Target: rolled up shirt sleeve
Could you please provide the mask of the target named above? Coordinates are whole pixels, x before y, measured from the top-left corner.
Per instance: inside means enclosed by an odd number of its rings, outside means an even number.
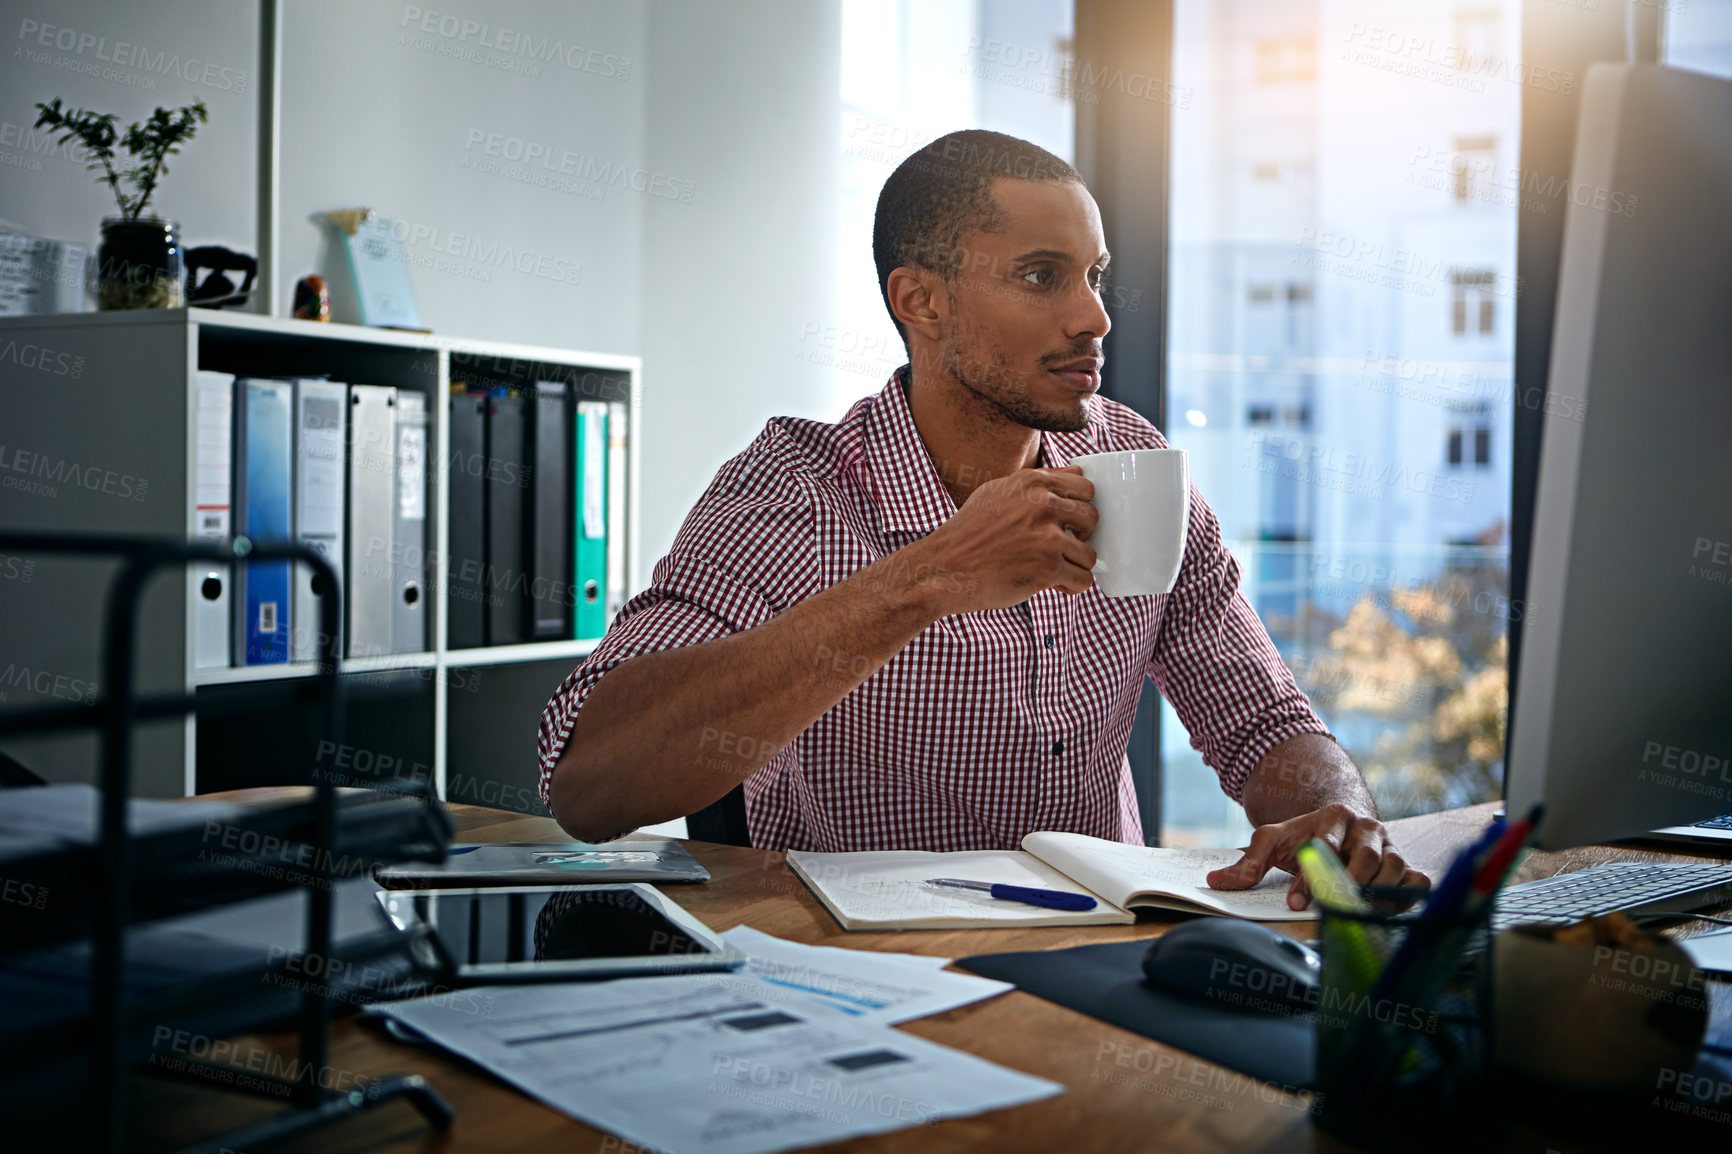
[[[650,586],[624,605],[591,655],[563,681],[541,713],[537,743],[541,800],[546,804],[553,771],[566,746],[584,702],[604,675],[622,662],[646,653],[693,645],[753,628],[817,590],[819,568],[814,548],[807,548],[790,557],[789,541],[814,541],[811,504],[796,478],[777,459],[775,432],[769,429],[751,448],[725,464],[683,524],[668,554],[657,563]]]
[[[1219,777],[1224,793],[1239,802],[1250,773],[1272,747],[1299,733],[1317,733],[1334,738],[1280,657],[1264,626],[1240,590],[1240,564],[1223,542],[1218,520],[1193,484],[1184,562],[1166,607],[1147,672],[1190,734],[1190,743]]]

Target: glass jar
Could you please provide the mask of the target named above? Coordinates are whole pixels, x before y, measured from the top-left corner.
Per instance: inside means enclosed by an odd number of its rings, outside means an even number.
[[[133,220],[110,216],[102,221],[98,266],[98,302],[101,310],[183,307],[185,301],[185,271],[178,222],[149,217]]]

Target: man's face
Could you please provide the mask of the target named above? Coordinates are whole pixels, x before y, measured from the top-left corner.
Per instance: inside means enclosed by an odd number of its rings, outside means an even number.
[[[962,240],[962,265],[946,284],[951,306],[940,352],[951,375],[1013,423],[1045,431],[1078,431],[1087,426],[1086,398],[1099,389],[1103,337],[1111,326],[1097,290],[1108,261],[1098,210],[1084,185],[1071,183],[1040,183],[1000,177],[992,189],[1000,221],[994,232],[977,231]]]

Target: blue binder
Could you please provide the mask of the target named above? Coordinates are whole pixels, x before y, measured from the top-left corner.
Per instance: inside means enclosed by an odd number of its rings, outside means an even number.
[[[292,535],[292,386],[291,382],[237,378],[235,404],[233,520],[238,532],[257,542],[287,542]],[[248,562],[237,565],[236,614],[234,637],[236,666],[282,663],[289,661],[291,574],[290,562]]]

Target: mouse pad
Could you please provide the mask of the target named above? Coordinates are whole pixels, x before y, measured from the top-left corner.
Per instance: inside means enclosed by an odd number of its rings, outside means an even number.
[[[979,975],[1012,983],[1032,994],[1259,1079],[1298,1089],[1310,1089],[1314,1076],[1314,1020],[1310,1014],[1298,1016],[1231,1008],[1157,990],[1146,984],[1141,964],[1151,942],[1136,940],[1054,950],[995,954],[960,959],[954,964]]]

